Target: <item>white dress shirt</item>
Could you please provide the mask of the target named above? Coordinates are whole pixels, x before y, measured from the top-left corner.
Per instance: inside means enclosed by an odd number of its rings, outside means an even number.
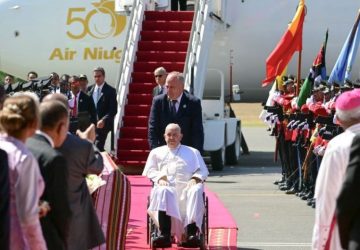
[[[92,96],[96,107],[97,105],[97,103],[101,96],[101,92],[103,87],[105,83],[104,81],[99,87],[96,83],[94,89],[93,94]]]
[[[76,112],[78,115],[78,110],[79,100],[80,90],[75,96],[71,91],[71,99],[68,100],[68,102],[69,108],[73,110],[74,109],[75,99],[76,98],[77,109]]]

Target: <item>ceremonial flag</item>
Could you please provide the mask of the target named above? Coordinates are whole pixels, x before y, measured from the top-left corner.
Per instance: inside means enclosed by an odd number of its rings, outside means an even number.
[[[304,0],[300,0],[297,10],[293,19],[279,42],[275,48],[269,56],[266,61],[266,78],[263,82],[262,87],[266,86],[275,80],[276,76],[280,75],[289,62],[294,52],[302,50],[302,37],[303,25],[305,14],[305,7]]]
[[[305,103],[307,98],[310,96],[312,87],[314,82],[321,82],[322,79],[326,79],[326,70],[325,59],[326,49],[328,37],[328,29],[326,32],[325,39],[315,59],[311,68],[310,69],[310,73],[301,87],[297,103],[299,108]]]
[[[360,34],[359,30],[360,12],[359,12],[356,20],[354,25],[351,30],[345,42],[338,58],[330,75],[328,82],[331,84],[337,82],[341,84],[345,82],[346,78],[350,80],[352,65],[356,55],[359,43],[360,37],[359,39]]]

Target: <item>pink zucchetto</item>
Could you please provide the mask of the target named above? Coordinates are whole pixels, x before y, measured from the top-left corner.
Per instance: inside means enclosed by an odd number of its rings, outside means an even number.
[[[345,92],[340,95],[337,99],[335,104],[335,108],[338,110],[346,111],[354,109],[360,107],[360,91],[359,89],[355,89],[355,90]]]

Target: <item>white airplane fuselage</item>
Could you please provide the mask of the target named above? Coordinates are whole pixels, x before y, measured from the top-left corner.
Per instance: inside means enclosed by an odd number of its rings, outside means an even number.
[[[41,76],[48,75],[54,71],[60,74],[88,74],[89,83],[92,83],[92,69],[97,66],[103,66],[106,71],[106,80],[114,86],[119,75],[120,61],[128,27],[128,17],[116,15],[113,8],[115,3],[111,0],[97,0],[97,2],[68,0],[55,1],[35,0],[0,0],[0,70],[25,79],[27,72],[34,70]],[[225,21],[230,24],[230,28],[219,28],[214,37],[213,43],[210,50],[208,67],[222,70],[225,75],[226,91],[229,92],[230,81],[230,66],[232,63],[232,84],[240,86],[243,101],[261,101],[265,99],[268,93],[268,88],[261,88],[261,82],[265,76],[265,61],[280,39],[294,15],[299,0],[280,0],[276,1],[264,0],[227,0],[229,7],[226,12]],[[327,73],[330,73],[345,40],[354,22],[360,6],[360,2],[353,0],[342,1],[332,0],[323,0],[311,1],[305,1],[307,8],[307,14],[305,18],[303,37],[302,66],[302,77],[306,77],[310,67],[324,39],[326,29],[330,29],[326,57]],[[288,67],[288,73],[297,74],[298,53],[295,53]],[[359,78],[359,64],[356,60],[352,70],[352,79]],[[206,84],[209,92],[216,89],[218,85],[212,83],[210,79]]]

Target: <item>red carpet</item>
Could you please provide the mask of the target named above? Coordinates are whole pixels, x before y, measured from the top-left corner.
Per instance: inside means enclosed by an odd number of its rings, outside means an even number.
[[[125,172],[131,172],[131,169],[143,168],[149,152],[147,137],[148,118],[152,99],[152,91],[156,84],[153,73],[156,68],[162,66],[169,72],[174,71],[183,71],[193,18],[193,12],[189,11],[176,12],[146,11],[141,33],[141,37],[139,42],[133,69],[131,82],[129,85],[129,92],[127,96],[127,102],[125,106],[125,114],[123,118],[124,123],[120,129],[120,137],[118,140],[118,147],[116,163],[122,166]]]
[[[140,176],[127,176],[131,184],[131,204],[129,222],[127,228],[127,233],[125,245],[125,249],[149,249],[149,245],[147,245],[146,220],[146,212],[147,200],[151,187],[151,183],[147,178]],[[205,191],[209,201],[209,249],[224,249],[233,250],[237,249],[236,245],[237,241],[237,227],[235,221],[214,193],[208,190]],[[172,249],[185,249],[183,248],[177,248],[174,244]]]

